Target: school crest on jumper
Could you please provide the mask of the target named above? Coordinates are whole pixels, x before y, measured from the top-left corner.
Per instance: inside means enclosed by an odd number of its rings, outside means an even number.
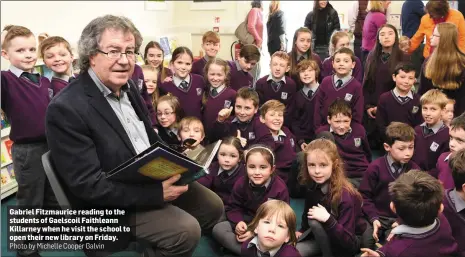
[[[231,105],[231,101],[229,100],[225,100],[224,104],[224,108],[229,108]]]
[[[54,94],[53,89],[49,88],[48,87],[49,99],[52,99]]]
[[[249,140],[251,140],[255,139],[255,133],[253,132],[249,132]]]
[[[286,100],[288,97],[288,93],[286,92],[282,92],[281,94],[281,98],[282,100]]]
[[[138,79],[137,84],[139,91],[141,91],[143,86],[143,82],[145,82],[141,79]]]
[[[197,92],[197,96],[200,96],[202,93],[202,89],[201,88],[197,88],[196,90]]]
[[[361,145],[361,138],[354,138],[354,144],[356,147],[360,147]]]
[[[439,144],[437,144],[437,143],[433,141],[431,145],[430,146],[430,150],[434,152],[436,152],[439,146]]]
[[[416,114],[418,112],[419,108],[418,106],[413,106],[412,110],[412,114]]]
[[[293,138],[291,138],[290,141],[291,146],[294,147],[295,147],[295,143]]]
[[[349,102],[349,100],[350,102],[353,96],[352,94],[348,93],[347,92],[344,98],[344,100]]]

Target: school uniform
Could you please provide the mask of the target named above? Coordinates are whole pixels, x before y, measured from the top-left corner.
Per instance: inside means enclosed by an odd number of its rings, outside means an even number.
[[[53,91],[54,92],[54,96],[56,95],[73,80],[75,79],[74,73],[72,76],[70,76],[63,74],[58,74],[54,73],[51,79],[50,84],[51,85],[50,87]]]
[[[322,76],[323,68],[323,67],[321,59],[318,54],[312,53],[311,58],[311,60],[315,61],[317,63],[320,70],[320,73],[318,77],[318,81],[320,84],[323,78]],[[299,74],[298,73],[296,74],[290,75],[289,71],[288,73],[287,71],[286,76],[291,76],[291,78],[295,81],[297,88],[297,89],[301,89],[304,86],[300,80]],[[309,59],[308,53],[307,53],[303,55],[298,54],[296,58],[297,64],[301,62],[302,60]],[[288,54],[290,58],[292,58],[292,54],[290,51]]]
[[[258,113],[250,120],[246,122],[242,122],[236,117],[231,117],[223,122],[219,122],[217,119],[213,125],[212,133],[209,138],[214,141],[221,139],[228,136],[237,136],[237,130],[239,130],[242,137],[247,140],[247,146],[252,145],[258,143],[259,137],[258,139],[257,132],[260,128],[261,132],[266,127],[259,119]],[[268,137],[266,138],[261,138],[260,141],[269,141],[271,137],[271,134],[264,134],[262,133],[261,137]]]
[[[144,81],[144,77],[142,69],[138,64],[134,65],[134,71],[131,77],[131,80],[136,84],[142,98],[149,112],[150,119],[153,127],[157,124],[157,120],[156,111],[152,103],[152,97],[148,94],[146,85]]]
[[[206,133],[205,133],[208,138],[211,133],[213,129],[213,125],[217,119],[219,113],[222,109],[232,107],[234,106],[236,95],[236,91],[223,85],[217,88],[210,88],[210,92],[209,92],[206,105],[203,106],[203,112],[202,117],[203,119],[203,123]]]
[[[421,123],[423,119],[421,115],[421,111],[420,96],[416,94],[411,91],[405,97],[401,97],[396,87],[395,89],[389,91],[384,93],[379,97],[379,101],[377,106],[376,119],[376,123],[379,131],[384,138],[386,128],[391,122],[395,121],[405,123],[413,127],[417,126]]]
[[[215,225],[212,232],[213,236],[221,245],[234,253],[239,255],[241,251],[241,243],[237,242],[235,232],[234,232],[236,225],[243,220],[247,225],[251,222],[256,213],[257,209],[265,202],[271,199],[282,200],[289,204],[290,201],[288,191],[285,182],[277,176],[272,176],[263,186],[254,186],[244,175],[244,178],[237,181],[234,186],[231,194],[229,203],[226,207],[226,216],[228,221],[221,222]]]
[[[465,200],[461,198],[455,188],[446,190],[443,202],[444,208],[443,214],[447,219],[451,227],[452,231],[452,235],[456,240],[458,244],[459,253],[462,254],[459,256],[465,256],[465,240]]]
[[[360,237],[366,229],[366,223],[363,218],[362,209],[362,201],[345,189],[342,190],[341,199],[336,210],[333,209],[330,202],[329,187],[328,182],[321,186],[311,181],[305,199],[304,209],[302,215],[302,225],[299,231],[303,233],[296,246],[302,256],[313,256],[318,252],[309,245],[312,241],[316,241],[323,248],[328,247],[334,256],[339,256],[344,257],[353,256],[359,251],[360,245]],[[317,222],[322,225],[325,234],[317,234],[321,233],[318,226],[315,227],[315,220],[308,219],[308,210],[318,204],[322,205],[331,214],[329,219],[323,223]],[[328,241],[320,241],[326,237]],[[305,247],[306,244],[311,247]]]
[[[218,162],[214,162],[208,167],[209,174],[197,180],[199,183],[213,191],[221,198],[226,207],[229,202],[230,198],[234,185],[236,181],[243,178],[246,174],[245,165],[239,162],[237,165],[230,170],[224,170],[220,167]]]
[[[202,102],[203,92],[205,88],[204,78],[196,74],[190,74],[183,80],[173,75],[173,80],[169,82],[165,82],[161,84],[159,89],[160,95],[166,95],[168,92],[177,97],[180,103],[186,117],[191,116],[196,117],[202,121]]]
[[[205,77],[204,70],[204,68],[209,59],[209,57],[208,56],[204,56],[204,57],[197,60],[193,62],[192,66],[191,73],[199,75],[203,77]]]
[[[423,256],[433,256],[437,257],[454,256],[458,253],[458,248],[456,240],[452,236],[451,228],[447,220],[441,213],[438,218],[435,219],[434,223],[426,227],[420,228],[416,228],[403,224],[399,225],[390,232],[394,234],[394,237],[382,247],[377,250],[381,257],[400,257]]]
[[[282,257],[300,257],[301,255],[300,254],[294,246],[288,244],[284,244],[280,247],[279,248],[268,251],[263,251],[259,249],[258,238],[257,236],[253,238],[242,243],[241,252],[241,256],[248,257],[261,257],[265,256]]]
[[[437,172],[437,176],[436,176],[438,179],[442,184],[445,189],[450,189],[455,187],[454,181],[452,175],[452,171],[449,165],[449,161],[451,156],[451,152],[445,152],[441,154],[437,160],[436,168]]]
[[[290,105],[293,100],[294,96],[297,91],[295,82],[291,78],[287,76],[282,77],[279,81],[275,81],[271,74],[261,78],[256,82],[256,86],[255,88],[259,96],[259,102],[260,106],[266,102],[270,100],[277,100],[284,104],[286,107]]]
[[[315,97],[316,94],[319,89],[319,84],[317,83],[311,87],[306,86],[301,89],[296,93],[292,111],[291,116],[292,116],[291,123],[291,129],[295,136],[297,141],[297,148],[300,152],[300,147],[303,143],[307,143],[315,138],[315,129],[313,125],[314,123]]]
[[[4,112],[11,125],[9,137],[13,142],[12,149],[12,159],[18,185],[18,192],[16,195],[16,200],[19,207],[28,208],[32,207],[39,208],[56,207],[58,204],[45,174],[41,159],[42,155],[49,150],[46,139],[45,132],[45,117],[47,108],[50,101],[54,94],[48,79],[37,74],[29,73],[12,66],[6,71],[1,71],[1,108]],[[21,241],[19,243],[28,243],[29,240]]]
[[[323,69],[321,73],[321,77],[325,78],[326,77],[332,75],[336,74],[335,73],[333,66],[333,57],[328,57],[322,62]],[[355,63],[356,63],[351,75],[358,81],[362,84],[363,82],[363,76],[364,76],[362,63],[358,57],[355,57]]]
[[[277,175],[287,183],[291,167],[296,158],[296,141],[295,137],[287,127],[283,126],[276,136],[272,135],[268,127],[264,126],[259,126],[257,132],[257,143],[266,145],[270,147],[273,151],[275,155],[275,162]]]
[[[346,172],[346,176],[350,179],[356,179],[358,180],[355,186],[358,187],[362,177],[368,166],[371,161],[371,152],[366,135],[366,132],[362,125],[355,123],[351,123],[351,126],[349,130],[346,134],[341,136],[336,134],[329,125],[325,125],[316,131],[316,135],[324,131],[328,131],[333,133],[338,150],[339,153],[344,163],[344,168]]]
[[[242,70],[238,62],[239,61],[229,61],[228,63],[230,67],[230,87],[236,91],[243,87],[247,87],[252,88],[253,86],[253,79],[252,75],[248,72]]]
[[[415,127],[415,150],[412,159],[421,169],[421,170],[426,171],[432,175],[432,176],[437,177],[436,163],[440,155],[445,152],[449,151],[449,128],[440,121],[432,127],[428,128],[425,123]]]
[[[413,169],[419,169],[418,165],[411,160],[407,163],[402,165],[399,167],[394,161],[389,154],[386,155],[375,160],[369,165],[363,177],[359,190],[363,197],[363,212],[372,224],[374,220],[384,217],[395,218],[398,216],[389,208],[390,199],[388,187],[390,183],[397,179],[400,175]]]
[[[315,116],[314,125],[317,129],[321,126],[327,124],[327,119],[329,106],[337,99],[344,99],[350,106],[352,110],[352,121],[354,121],[361,124],[363,116],[363,110],[364,102],[361,84],[350,75],[342,78],[335,75],[324,78],[316,95],[316,101],[314,113]]]

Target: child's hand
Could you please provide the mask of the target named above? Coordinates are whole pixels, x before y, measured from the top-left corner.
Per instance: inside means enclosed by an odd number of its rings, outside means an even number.
[[[245,233],[247,229],[247,224],[243,221],[242,221],[238,223],[235,228],[235,234],[237,235],[241,235]]]
[[[233,109],[232,105],[231,107],[222,109],[218,114],[218,120],[219,122],[223,122],[230,117],[231,113]]]
[[[297,231],[295,232],[296,238],[297,239],[299,239],[301,237],[302,233],[302,232]]]
[[[163,81],[163,83],[168,82],[174,81],[173,80],[173,78],[169,76],[167,76]]]
[[[373,107],[368,109],[367,108],[367,113],[369,116],[370,117],[374,119],[376,118],[376,115],[377,107]]]
[[[241,235],[236,235],[236,240],[241,243],[246,241],[254,237],[254,235],[251,231],[247,231],[247,232]]]
[[[304,143],[302,143],[301,146],[301,150],[304,151],[305,151],[305,147],[306,148],[308,144]]]
[[[378,242],[379,242],[378,234],[380,227],[381,229],[381,224],[379,220],[375,220],[374,222],[373,220],[373,237],[377,243]]]
[[[313,219],[323,223],[324,222],[325,222],[329,219],[330,215],[326,209],[326,208],[319,204],[317,205],[319,206],[314,206],[308,210],[308,217],[309,219]]]
[[[241,134],[240,130],[237,130],[237,137],[240,141],[242,147],[243,147],[244,149],[247,144],[247,139],[246,139],[242,137],[241,138]]]
[[[375,251],[368,248],[361,248],[361,251],[364,253],[360,256],[365,257],[380,257],[379,253]]]
[[[394,234],[391,232],[388,236],[386,240],[389,241],[393,238]],[[398,226],[399,226],[398,222],[394,222],[391,227],[394,228]]]

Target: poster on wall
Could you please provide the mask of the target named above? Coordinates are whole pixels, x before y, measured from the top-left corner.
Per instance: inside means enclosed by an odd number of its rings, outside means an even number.
[[[194,0],[191,2],[190,9],[193,10],[221,10],[225,9],[225,6],[222,4],[225,4],[225,1],[217,0]]]

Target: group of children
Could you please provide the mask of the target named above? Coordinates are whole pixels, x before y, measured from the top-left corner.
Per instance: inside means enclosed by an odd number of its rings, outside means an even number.
[[[157,42],[149,42],[144,50],[145,65],[135,67],[132,82],[138,87],[151,115],[153,126],[165,143],[190,155],[198,152],[204,144],[222,140],[216,160],[209,168],[210,173],[197,181],[218,194],[225,204],[225,215],[213,229],[213,237],[224,247],[233,253],[249,256],[314,256],[320,253],[324,256],[354,256],[362,251],[364,256],[465,256],[465,161],[465,114],[452,119],[454,102],[438,89],[431,89],[420,96],[412,91],[416,76],[414,67],[404,61],[405,57],[400,47],[396,28],[388,24],[380,27],[375,48],[368,56],[365,76],[359,60],[348,46],[349,34],[335,31],[331,39],[331,57],[322,62],[312,51],[310,30],[302,27],[295,32],[291,53],[279,51],[271,55],[270,74],[254,83],[250,71],[260,60],[260,51],[255,45],[244,45],[236,61],[226,61],[216,57],[220,46],[219,35],[211,31],[204,34],[202,46],[207,56],[195,62],[190,48],[179,47],[174,50],[168,68],[163,66],[165,52]],[[26,27],[12,26],[2,41],[2,56],[11,62],[10,71],[2,71],[2,108],[12,125],[10,137],[14,142],[13,157],[18,178],[25,167],[40,165],[40,158],[27,158],[15,148],[21,145],[38,156],[47,151],[44,122],[47,103],[77,76],[72,69],[73,56],[69,43],[61,37],[49,37],[41,43],[39,54],[54,74],[51,81],[32,72],[37,56],[35,37]],[[369,139],[364,124],[367,118],[374,120],[386,154],[373,161]],[[296,216],[289,204],[291,190],[302,186],[306,189],[291,197],[305,197],[301,228],[297,230]],[[375,242],[385,242],[384,246],[376,250]],[[40,192],[29,192],[25,199]],[[24,190],[20,182],[19,193]],[[36,149],[38,142],[42,148]]]

